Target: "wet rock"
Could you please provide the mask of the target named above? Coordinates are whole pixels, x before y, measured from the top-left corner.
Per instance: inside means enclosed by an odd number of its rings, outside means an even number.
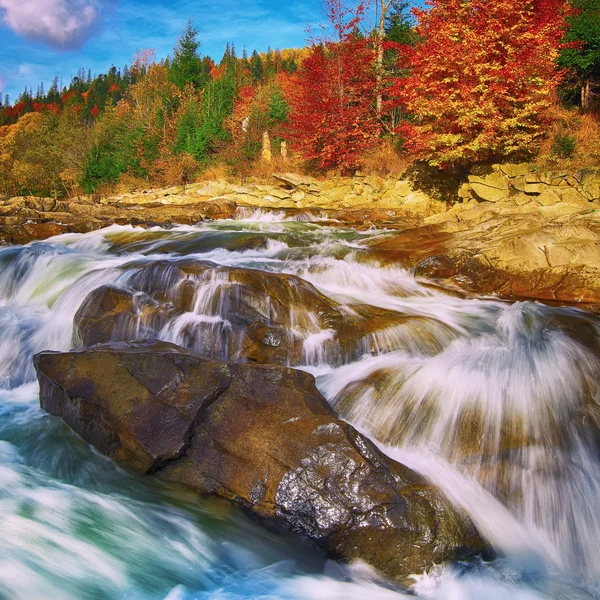
[[[156,330],[160,330],[168,317],[174,311],[161,311],[158,305],[152,298],[145,294],[135,294],[130,291],[110,285],[105,285],[91,292],[76,313],[74,320],[74,327],[73,344],[78,347],[93,345],[101,341],[105,342],[123,340],[131,338],[143,339],[152,336]]]
[[[149,202],[146,195],[146,202],[139,204],[120,199],[112,203],[94,202],[91,195],[58,202],[50,198],[21,197],[9,199],[0,205],[0,241],[6,243],[23,244],[65,233],[83,233],[103,228],[115,223],[143,226],[165,225],[174,223],[191,224],[206,220],[231,218],[235,214],[236,204],[229,200],[202,202],[188,200],[184,203]]]
[[[319,362],[319,356],[326,356],[329,364],[337,364],[356,359],[380,346],[377,333],[407,321],[394,312],[363,306],[345,307],[318,292],[311,284],[296,276],[242,268],[218,267],[212,263],[186,259],[158,261],[148,264],[129,263],[123,267],[127,275],[123,277],[121,287],[103,286],[91,292],[78,310],[74,319],[74,346],[80,348],[106,342],[156,338],[167,339],[208,356],[224,360],[251,360],[255,362],[294,365]],[[304,346],[311,336],[323,337],[321,344]]]
[[[248,360],[263,364],[288,365],[297,365],[302,363],[303,353],[303,339],[284,327],[268,326],[258,322],[254,322],[247,327],[245,333],[246,339],[244,343],[244,355]]]
[[[275,366],[221,363],[208,360],[170,344],[153,342],[140,344],[115,344],[66,353],[43,352],[35,357],[42,408],[59,417],[99,450],[132,470],[190,487],[202,493],[220,496],[236,503],[260,517],[275,522],[324,549],[329,555],[342,560],[363,559],[391,578],[407,583],[411,574],[486,548],[470,521],[450,505],[440,492],[415,473],[381,454],[365,437],[339,419],[316,389],[312,375]]]
[[[73,231],[74,228],[61,223],[45,222],[30,222],[30,219],[26,219],[18,217],[0,217],[0,241],[6,244],[25,244],[37,240],[41,240]],[[88,229],[84,223],[76,223],[76,229],[80,232],[89,231],[94,228]],[[99,224],[97,229],[107,224]]]

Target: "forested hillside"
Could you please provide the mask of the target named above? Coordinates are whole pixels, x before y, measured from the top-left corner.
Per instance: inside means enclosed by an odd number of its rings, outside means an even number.
[[[64,86],[56,78],[49,89],[26,90],[13,102],[5,97],[0,106],[0,194],[62,196],[105,191],[115,185],[135,187],[187,183],[216,166],[224,173],[246,175],[260,169],[263,135],[268,132],[275,163],[294,160],[294,167],[316,172],[368,169],[392,172],[417,162],[448,170],[503,160],[533,160],[541,164],[600,163],[600,133],[597,116],[600,110],[600,0],[430,0],[424,9],[412,9],[402,0],[378,0],[376,23],[372,24],[373,7],[326,0],[330,34],[318,36],[305,48],[246,53],[229,44],[220,60],[202,55],[198,31],[191,19],[175,45],[172,56],[157,61],[152,50],[141,51],[128,66],[97,75],[83,69]]]

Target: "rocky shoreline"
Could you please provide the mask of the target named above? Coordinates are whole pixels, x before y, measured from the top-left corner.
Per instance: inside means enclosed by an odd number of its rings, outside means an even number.
[[[371,177],[337,178],[322,182],[304,176],[285,174],[275,176],[271,185],[248,182],[242,185],[219,181],[196,183],[184,188],[157,189],[103,198],[87,196],[58,201],[48,198],[0,198],[0,242],[22,244],[69,232],[84,233],[114,224],[148,227],[167,226],[243,216],[256,210],[285,212],[288,217],[317,219],[324,224],[362,229],[377,228],[394,231],[372,247],[375,256],[385,262],[395,261],[423,276],[478,294],[494,294],[513,299],[528,299],[577,305],[598,312],[600,302],[600,170],[588,169],[570,173],[562,172],[536,173],[524,165],[499,165],[486,175],[472,175],[459,191],[457,201],[452,205],[434,200],[421,191],[415,191],[409,181]]]

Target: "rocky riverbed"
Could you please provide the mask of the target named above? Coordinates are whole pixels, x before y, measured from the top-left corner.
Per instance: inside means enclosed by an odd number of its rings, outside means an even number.
[[[437,599],[520,598],[593,598],[600,573],[597,451],[599,440],[598,398],[600,331],[596,315],[576,308],[478,297],[454,284],[451,276],[424,277],[407,267],[447,252],[434,228],[449,226],[458,208],[425,218],[405,217],[404,229],[345,228],[339,217],[296,210],[265,211],[238,207],[233,218],[178,225],[114,225],[86,233],[68,233],[27,244],[0,247],[0,475],[9,483],[4,489],[5,527],[0,528],[0,548],[16,568],[0,570],[0,585],[15,598],[40,597],[50,589],[55,597],[131,597],[153,600],[261,596],[299,599],[352,597],[397,598],[413,594]],[[419,254],[418,239],[407,255],[398,241],[419,229],[435,254]],[[16,569],[29,577],[11,577]]]
[[[574,172],[534,172],[526,165],[498,165],[488,174],[470,176],[452,203],[441,202],[416,189],[410,181],[370,177],[336,178],[324,181],[293,174],[276,175],[272,184],[246,182],[242,185],[221,181],[200,182],[184,188],[156,189],[110,197],[84,196],[60,202],[49,198],[22,198],[0,199],[0,239],[6,243],[24,243],[69,232],[85,233],[116,223],[147,227],[194,223],[238,216],[253,210],[274,211],[301,218],[316,219],[325,224],[363,229],[378,228],[396,230],[397,234],[370,246],[384,262],[396,261],[421,275],[476,293],[577,304],[596,311],[600,308],[600,171],[591,169]]]

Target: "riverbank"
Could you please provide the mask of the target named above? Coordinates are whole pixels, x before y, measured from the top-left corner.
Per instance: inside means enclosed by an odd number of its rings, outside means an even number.
[[[373,177],[334,178],[324,181],[294,174],[276,175],[270,183],[251,181],[233,183],[226,181],[205,181],[182,187],[146,190],[108,197],[82,196],[63,201],[46,198],[23,197],[0,200],[0,240],[6,243],[22,244],[69,232],[84,233],[115,224],[147,227],[197,223],[202,221],[244,217],[257,210],[282,212],[292,217],[363,230],[373,228],[389,230],[389,234],[369,244],[374,258],[385,263],[394,262],[415,270],[416,274],[478,294],[494,294],[513,299],[525,299],[574,304],[598,312],[600,307],[600,170],[586,169],[573,172],[534,172],[525,165],[501,165],[484,174],[473,175],[460,188],[453,203],[442,202],[417,189],[407,180]]]

